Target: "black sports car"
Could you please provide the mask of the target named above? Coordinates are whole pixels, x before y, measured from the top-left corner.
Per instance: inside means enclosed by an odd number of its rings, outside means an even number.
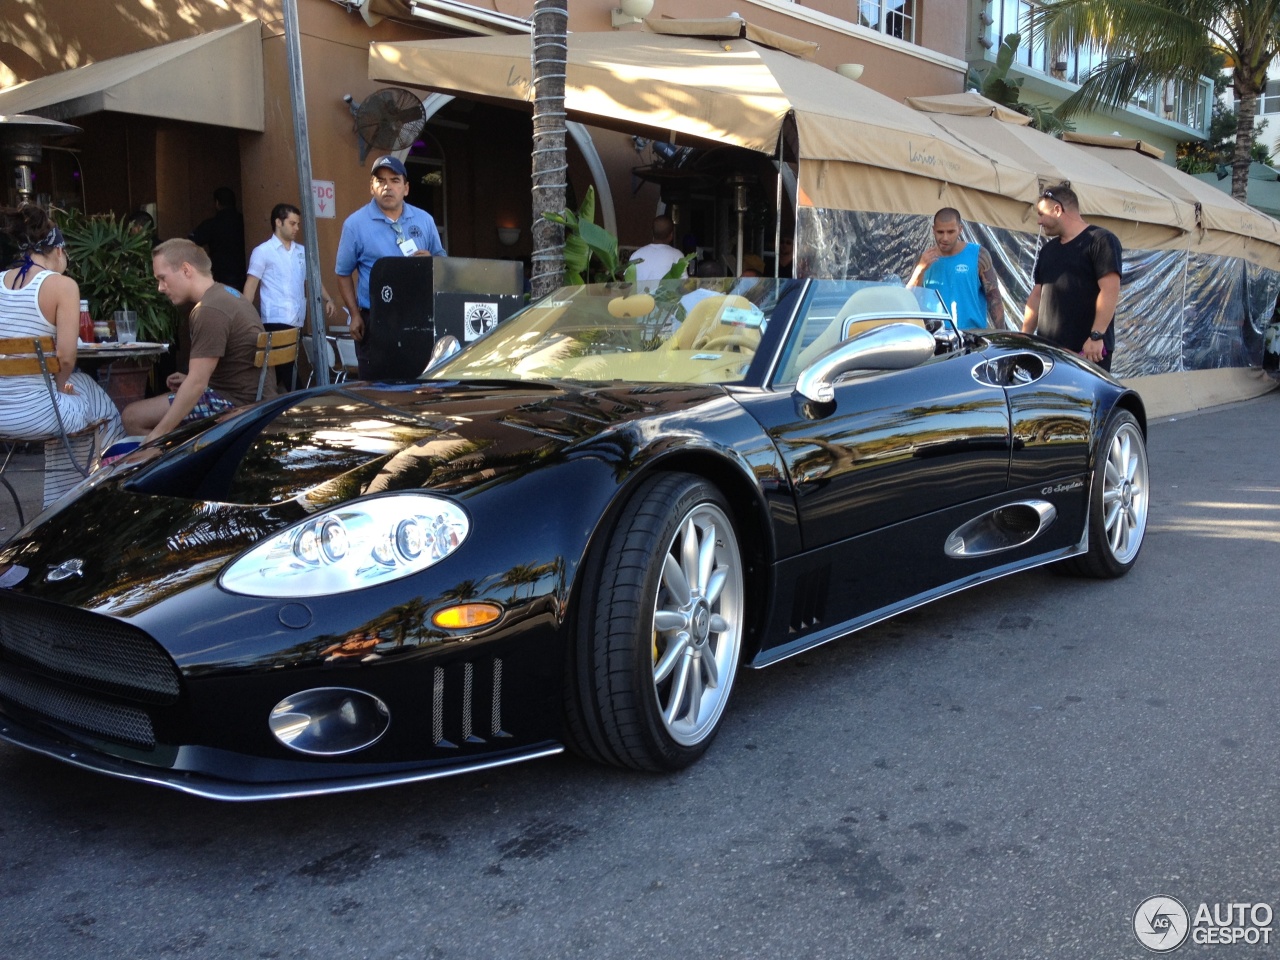
[[[1146,527],[1148,486],[1142,399],[1077,356],[1018,333],[957,330],[935,292],[857,281],[722,280],[680,284],[568,287],[524,311],[412,382],[339,384],[284,396],[185,428],[103,469],[0,547],[0,738],[82,767],[220,799],[278,798],[425,779],[557,753],[565,744],[598,761],[654,771],[682,768],[708,748],[726,709],[739,666],[762,667],[953,591],[1042,564],[1063,563],[1094,577],[1119,577],[1136,561]]]

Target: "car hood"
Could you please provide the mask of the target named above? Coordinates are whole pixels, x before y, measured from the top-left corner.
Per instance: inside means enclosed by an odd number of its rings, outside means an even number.
[[[465,501],[494,486],[577,456],[624,458],[673,421],[684,422],[692,409],[710,402],[731,403],[720,386],[572,386],[531,383],[424,383],[342,385],[308,391],[249,407],[208,426],[180,432],[158,446],[144,447],[95,475],[78,496],[49,510],[0,551],[0,570],[13,563],[34,572],[18,591],[123,616],[217,573],[228,559],[274,532],[317,511],[354,498],[411,489],[427,489]],[[86,575],[52,581],[45,575],[70,559],[82,565]]]
[[[178,445],[122,483],[134,492],[249,506],[268,506],[298,499],[314,510],[361,495],[425,488],[453,496],[530,466],[635,420],[724,395],[719,387],[603,387],[596,389],[521,383],[427,383],[337,386],[254,409]]]

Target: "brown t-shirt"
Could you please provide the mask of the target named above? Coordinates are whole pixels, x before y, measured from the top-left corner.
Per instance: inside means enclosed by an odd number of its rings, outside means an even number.
[[[218,363],[209,383],[209,388],[237,405],[253,404],[257,393],[260,371],[254,364],[258,336],[265,331],[259,314],[250,302],[232,294],[222,284],[214,284],[192,309],[190,316],[190,358],[216,358]],[[275,375],[269,370],[264,383],[263,398],[276,396]]]

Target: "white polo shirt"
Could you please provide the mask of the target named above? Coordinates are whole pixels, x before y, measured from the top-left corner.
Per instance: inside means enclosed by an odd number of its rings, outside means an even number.
[[[296,241],[286,250],[282,241],[274,233],[268,240],[253,249],[246,273],[259,279],[259,310],[263,323],[280,323],[302,328],[306,312],[305,284],[306,280],[306,264],[304,247]]]

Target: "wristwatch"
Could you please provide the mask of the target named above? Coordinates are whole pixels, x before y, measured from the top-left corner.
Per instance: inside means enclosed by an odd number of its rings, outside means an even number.
[[[1100,341],[1105,339],[1105,334],[1101,332],[1094,330],[1089,333],[1089,339],[1093,341]]]

